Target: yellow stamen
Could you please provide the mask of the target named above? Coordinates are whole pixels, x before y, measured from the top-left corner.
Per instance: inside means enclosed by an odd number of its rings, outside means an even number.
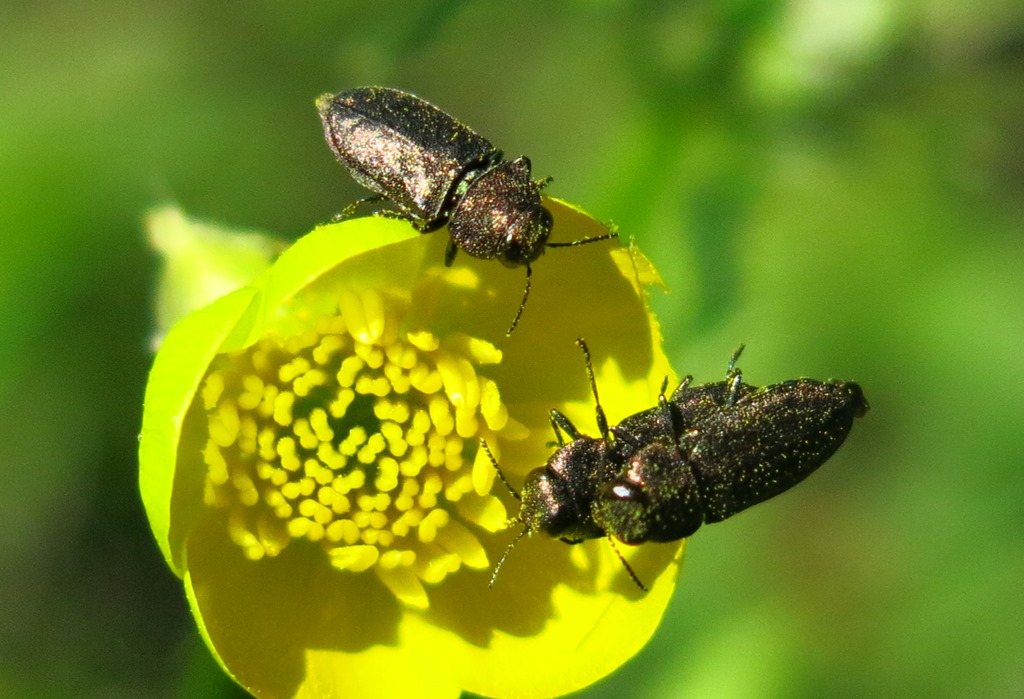
[[[497,448],[496,439],[520,427],[509,418],[496,384],[486,375],[488,366],[501,362],[501,351],[486,341],[465,336],[441,337],[425,331],[401,332],[407,302],[377,290],[340,292],[336,313],[309,320],[312,328],[284,338],[269,334],[244,351],[222,356],[206,378],[199,397],[208,419],[208,438],[202,454],[209,468],[204,489],[208,505],[228,509],[228,535],[251,561],[278,555],[297,539],[319,544],[332,568],[350,575],[372,570],[401,603],[421,609],[430,605],[425,585],[436,585],[461,568],[487,569],[487,554],[478,537],[485,531],[495,531],[507,516],[499,499],[489,494],[495,477],[489,460],[476,454],[481,436]]]

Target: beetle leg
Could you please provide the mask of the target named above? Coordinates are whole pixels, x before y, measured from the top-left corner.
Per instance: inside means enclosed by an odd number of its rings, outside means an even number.
[[[331,222],[338,222],[350,218],[355,214],[357,209],[363,204],[376,203],[383,201],[383,197],[379,195],[370,195],[356,200],[342,209],[341,211],[332,217]]]
[[[584,354],[585,360],[585,365],[595,403],[596,420],[599,431],[603,439],[608,440],[610,437],[608,423],[602,406],[599,398],[589,350],[588,346],[583,338],[578,338],[576,342]]]
[[[559,447],[565,446],[566,442],[563,436],[563,433],[571,439],[568,441],[574,441],[581,437],[580,433],[567,417],[556,409],[550,410],[550,419],[552,427],[557,439]]]
[[[510,326],[506,332],[506,336],[510,336],[515,329],[525,308],[530,291],[532,274],[532,269],[530,264],[526,264],[526,281],[523,296],[520,305],[514,318]]]

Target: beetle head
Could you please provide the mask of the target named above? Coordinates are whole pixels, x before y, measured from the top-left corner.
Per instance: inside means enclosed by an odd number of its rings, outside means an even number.
[[[527,265],[542,254],[552,229],[553,220],[549,211],[541,205],[540,185],[530,180],[530,162],[525,156],[512,161],[502,161],[474,178],[455,207],[449,221],[449,231],[457,246],[472,256],[484,259],[497,259],[510,268]]]

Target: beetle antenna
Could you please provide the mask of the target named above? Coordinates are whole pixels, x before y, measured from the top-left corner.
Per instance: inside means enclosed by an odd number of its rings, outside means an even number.
[[[586,370],[594,398],[596,407],[596,419],[598,428],[604,440],[609,440],[609,428],[605,414],[599,398],[589,349],[584,339],[581,337],[576,339],[576,343],[581,349],[585,358],[585,364]]]
[[[526,264],[526,282],[523,296],[520,305],[514,318],[510,326],[506,332],[506,337],[510,336],[517,326],[526,305],[531,286],[532,269],[530,264]]]
[[[524,521],[518,515],[507,520],[506,526],[518,523],[522,523],[524,526],[522,531],[509,543],[494,569],[488,585],[491,589],[505,561],[512,550],[519,541],[530,532]],[[497,461],[484,438],[480,438],[480,445],[490,460],[502,482],[516,500],[522,500],[521,496],[511,485],[503,473]]]
[[[568,242],[552,242],[546,243],[545,247],[571,247],[612,239],[618,238],[618,231],[613,231],[603,235],[580,239]]]
[[[530,264],[526,264],[526,282],[522,299],[516,314],[510,326],[506,332],[506,337],[510,336],[517,326],[525,308],[530,291],[532,274],[532,268]],[[591,237],[568,242],[558,243],[546,243],[544,247],[571,247],[616,238],[618,238],[618,233],[614,231],[604,235]],[[540,181],[540,187],[547,183],[551,179]],[[446,258],[446,264],[450,264],[450,258]]]
[[[646,593],[648,589],[641,581],[615,544],[613,539],[609,534],[607,538],[612,548],[630,576],[634,583],[638,586],[640,590]]]
[[[509,482],[503,473],[497,461],[484,438],[480,438],[480,445],[490,460],[497,473],[498,476],[513,497],[517,500],[521,501],[521,496],[513,487]]]
[[[515,546],[522,538],[528,534],[529,530],[524,523],[524,528],[509,544],[493,570],[488,586],[492,589],[496,579],[509,554]],[[522,522],[517,518],[508,521],[511,523],[516,522]]]

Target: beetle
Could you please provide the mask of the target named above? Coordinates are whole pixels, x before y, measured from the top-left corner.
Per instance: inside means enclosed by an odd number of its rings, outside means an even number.
[[[389,200],[397,209],[397,216],[410,220],[420,232],[429,233],[447,225],[450,238],[445,255],[445,266],[451,266],[459,249],[479,259],[496,259],[507,267],[526,267],[526,284],[522,301],[507,334],[511,334],[519,321],[529,294],[533,262],[549,247],[567,247],[617,237],[615,233],[564,243],[548,242],[553,226],[552,214],[542,205],[540,192],[549,180],[531,180],[531,161],[525,156],[506,161],[501,150],[447,113],[410,93],[387,87],[360,87],[342,93],[322,95],[316,102],[327,142],[334,154],[358,183],[373,192],[374,196],[355,202],[343,215],[365,201]]]
[[[690,536],[703,524],[717,523],[747,508],[787,491],[811,474],[833,455],[847,437],[855,418],[863,416],[869,407],[859,384],[846,381],[820,381],[804,378],[758,388],[739,383],[735,386],[747,388],[740,397],[731,395],[717,410],[692,421],[683,420],[684,428],[673,438],[662,435],[642,445],[624,462],[617,477],[601,484],[594,497],[591,512],[596,528],[626,544],[673,541]]]
[[[491,585],[511,550],[522,537],[538,533],[572,544],[601,536],[630,545],[678,540],[694,533],[702,524],[718,522],[792,488],[820,466],[842,445],[856,418],[865,415],[869,406],[858,383],[847,381],[821,381],[803,378],[761,387],[745,384],[736,363],[744,347],[732,354],[724,381],[692,386],[692,376],[686,376],[668,398],[663,384],[657,405],[629,416],[610,428],[598,396],[589,350],[583,338],[576,341],[584,353],[600,437],[584,436],[561,412],[551,410],[551,422],[559,447],[544,466],[529,472],[520,495],[497,469],[502,481],[521,503],[520,511],[510,522],[523,524],[523,529],[510,544],[492,572]],[[635,582],[645,589],[625,560],[621,559]]]

